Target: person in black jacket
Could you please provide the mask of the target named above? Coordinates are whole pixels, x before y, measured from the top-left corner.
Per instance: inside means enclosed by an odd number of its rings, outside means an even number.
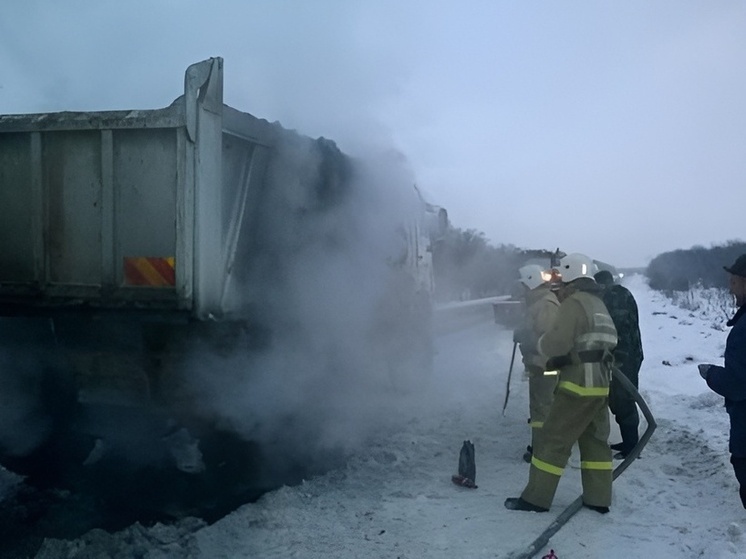
[[[733,318],[728,321],[727,325],[732,327],[727,339],[724,357],[724,366],[709,364],[698,364],[700,374],[714,392],[724,397],[726,410],[730,419],[730,427],[729,450],[731,454],[730,460],[739,484],[739,494],[744,508],[746,508],[746,321],[743,317],[746,312],[746,254],[739,257],[731,267],[723,267],[730,274],[729,281],[730,292],[734,295],[738,309]]]
[[[596,282],[604,287],[603,300],[614,322],[618,335],[618,343],[614,351],[615,362],[620,371],[632,384],[635,388],[639,388],[639,373],[644,357],[640,331],[638,307],[632,293],[625,287],[614,282],[613,275],[608,270],[601,270],[594,275]],[[613,458],[624,459],[638,443],[639,412],[633,395],[617,379],[612,378],[609,396],[609,407],[619,427],[621,442],[612,444],[611,449],[617,451]]]

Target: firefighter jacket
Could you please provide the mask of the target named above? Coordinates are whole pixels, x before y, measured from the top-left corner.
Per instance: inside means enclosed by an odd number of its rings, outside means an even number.
[[[556,318],[559,307],[559,301],[555,293],[551,291],[547,285],[542,285],[526,293],[526,300],[527,308],[523,328],[530,330],[533,334],[532,338],[536,340],[551,328]],[[539,354],[534,343],[521,343],[521,350],[523,357],[523,362],[527,370],[532,373],[544,373],[546,362],[546,357]]]
[[[733,456],[746,459],[746,316],[746,305],[743,305],[728,323],[732,328],[727,338],[724,356],[724,366],[713,365],[709,368],[706,381],[711,389],[725,398],[725,406],[730,418],[730,431],[729,450]]]
[[[537,344],[538,351],[548,359],[547,368],[556,368],[560,371],[557,390],[579,397],[608,397],[613,359],[611,352],[617,344],[617,333],[613,322],[601,298],[601,287],[589,278],[578,278],[565,287],[572,292],[561,302],[554,325],[550,330],[541,336]]]
[[[603,300],[613,320],[618,336],[618,342],[614,354],[617,365],[621,362],[639,365],[643,360],[643,351],[639,326],[638,308],[632,293],[622,285],[613,284],[604,287]]]

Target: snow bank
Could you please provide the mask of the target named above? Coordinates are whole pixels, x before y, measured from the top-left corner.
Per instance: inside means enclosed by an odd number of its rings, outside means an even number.
[[[510,400],[504,417],[501,412],[512,347],[511,333],[486,318],[481,323],[439,336],[435,373],[431,383],[395,413],[397,427],[381,431],[366,448],[353,455],[344,467],[294,487],[285,487],[239,509],[209,527],[193,520],[171,527],[134,527],[117,534],[96,533],[74,542],[47,541],[38,558],[103,556],[86,553],[104,549],[114,557],[219,559],[224,558],[301,559],[404,558],[503,557],[524,549],[580,494],[580,474],[575,456],[570,461],[549,514],[508,511],[503,506],[504,498],[518,495],[527,481],[528,467],[520,458],[529,440],[527,386],[518,370],[514,370]],[[554,549],[559,559],[672,557],[744,558],[744,518],[727,452],[728,420],[720,398],[709,391],[697,372],[697,362],[721,362],[726,335],[716,318],[678,307],[661,294],[650,290],[639,275],[626,280],[639,304],[645,357],[640,377],[641,390],[659,425],[641,457],[615,482],[611,514],[601,515],[583,508],[562,528],[537,558]],[[453,486],[449,477],[456,472],[461,444],[466,438],[476,444],[477,490]]]

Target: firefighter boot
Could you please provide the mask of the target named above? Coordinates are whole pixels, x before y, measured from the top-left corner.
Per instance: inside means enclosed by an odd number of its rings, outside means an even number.
[[[519,497],[517,498],[507,498],[504,503],[505,508],[511,510],[515,510],[533,512],[547,512],[549,509],[532,504]]]

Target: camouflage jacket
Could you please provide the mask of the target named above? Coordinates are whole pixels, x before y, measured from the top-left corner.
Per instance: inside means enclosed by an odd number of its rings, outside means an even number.
[[[635,299],[628,289],[618,284],[614,284],[605,287],[603,291],[603,300],[614,323],[618,334],[618,341],[615,353],[616,361],[621,362],[628,361],[643,362],[643,351],[640,334],[638,309]]]

